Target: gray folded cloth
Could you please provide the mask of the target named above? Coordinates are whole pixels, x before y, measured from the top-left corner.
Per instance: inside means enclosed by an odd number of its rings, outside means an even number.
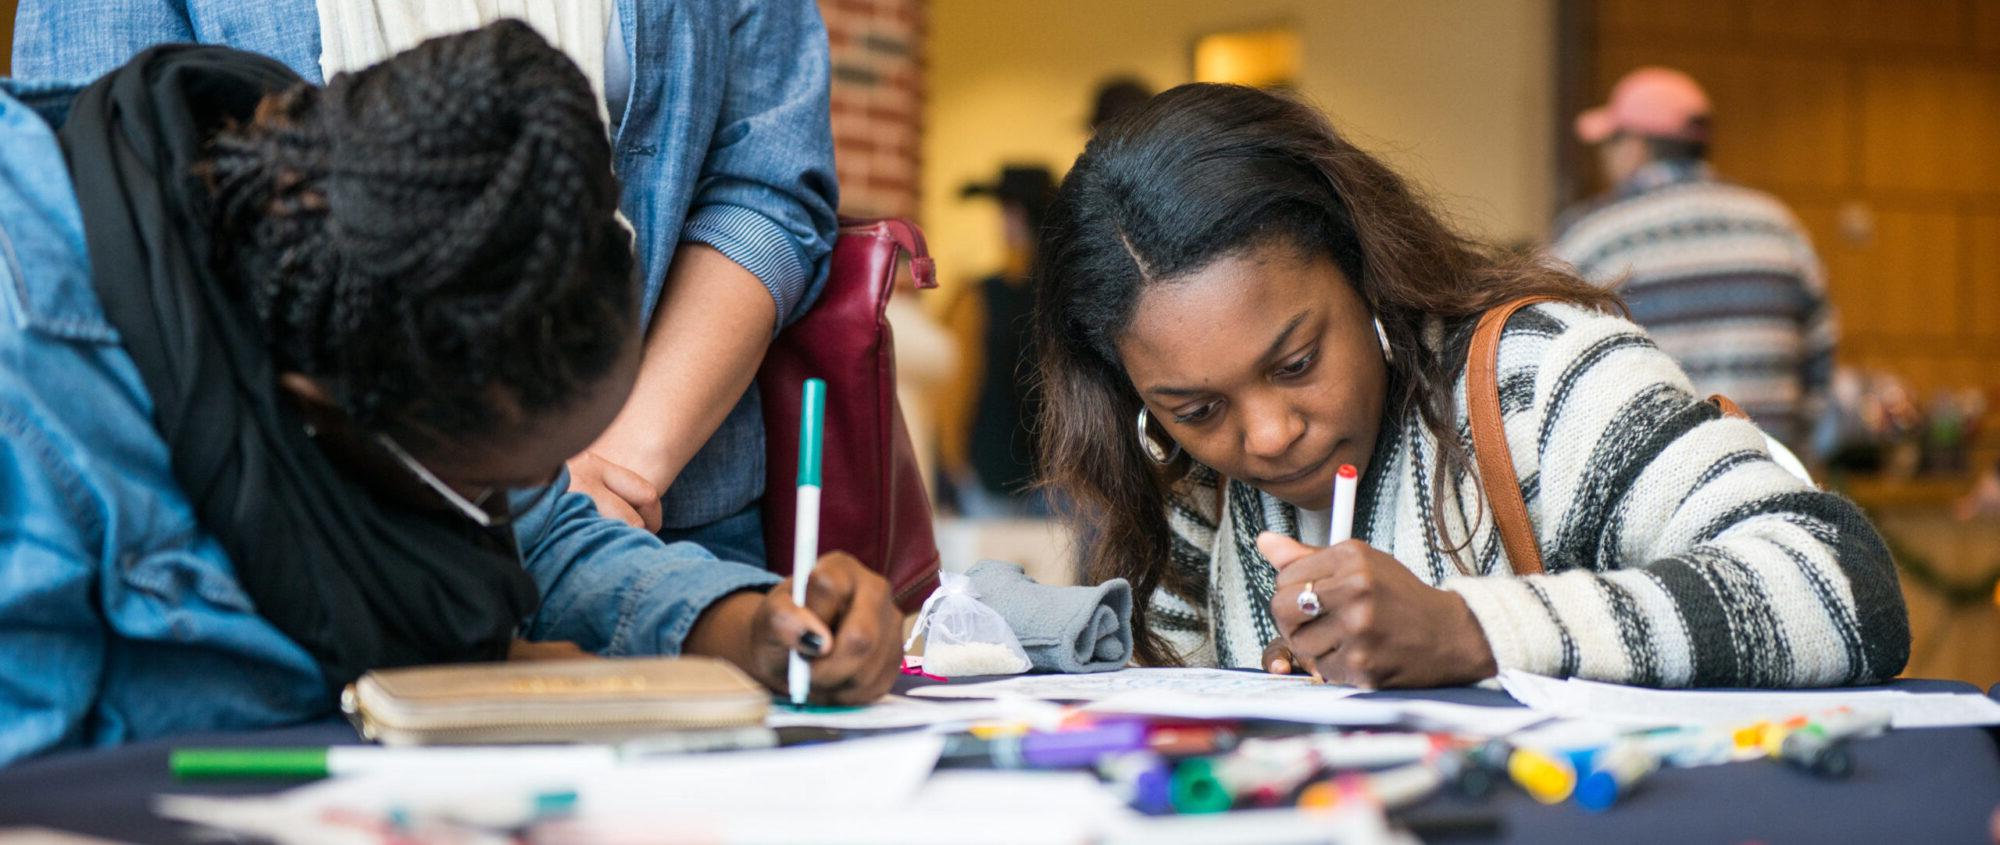
[[[967,572],[980,600],[999,613],[1009,624],[1036,670],[1064,673],[1087,673],[1113,671],[1125,667],[1133,656],[1133,636],[1131,628],[1132,594],[1128,581],[1116,578],[1094,586],[1059,587],[1039,584],[1028,577],[1019,564],[983,559]]]

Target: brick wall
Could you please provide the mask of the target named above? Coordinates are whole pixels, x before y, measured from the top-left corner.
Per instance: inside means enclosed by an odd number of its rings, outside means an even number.
[[[849,216],[916,216],[918,203],[922,101],[924,0],[818,0],[829,34],[832,70],[831,115],[841,193],[840,213]]]

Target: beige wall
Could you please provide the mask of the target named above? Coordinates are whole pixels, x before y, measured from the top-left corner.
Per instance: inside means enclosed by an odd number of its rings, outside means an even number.
[[[1044,162],[1061,174],[1084,145],[1089,98],[1100,77],[1133,71],[1161,89],[1188,80],[1191,43],[1201,33],[1282,23],[1294,25],[1305,38],[1301,92],[1330,113],[1340,128],[1426,185],[1471,232],[1500,241],[1541,237],[1553,212],[1554,0],[1230,0],[932,0],[930,11],[921,216],[946,285],[962,284],[991,271],[999,262],[997,213],[990,203],[959,201],[956,190],[970,179],[990,179],[1002,161]]]

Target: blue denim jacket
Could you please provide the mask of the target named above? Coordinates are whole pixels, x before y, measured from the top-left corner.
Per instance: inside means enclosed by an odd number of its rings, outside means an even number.
[[[803,315],[820,292],[836,226],[837,197],[829,114],[829,63],[826,33],[812,0],[615,0],[633,80],[614,140],[615,166],[624,184],[623,210],[636,229],[639,261],[646,283],[642,313],[650,318],[676,246],[683,241],[709,244],[756,275],[771,292],[784,325]],[[309,80],[321,81],[318,21],[314,0],[24,0],[18,8],[12,68],[19,79],[88,80],[101,76],[154,43],[190,42],[223,44],[275,57]],[[667,529],[695,529],[748,509],[763,496],[766,453],[760,401],[753,386],[679,475],[662,502]]]
[[[334,698],[308,654],[255,613],[217,540],[202,529],[171,471],[168,446],[153,426],[151,399],[115,328],[106,321],[92,284],[80,212],[50,122],[61,119],[75,86],[0,82],[0,765],[54,749],[114,744],[185,731],[282,724],[328,713]],[[573,640],[588,650],[611,655],[676,653],[701,611],[721,596],[777,581],[761,569],[720,561],[693,543],[665,544],[651,534],[599,515],[587,497],[567,493],[523,515],[516,528],[524,565],[540,589],[542,604],[521,633],[532,640]]]

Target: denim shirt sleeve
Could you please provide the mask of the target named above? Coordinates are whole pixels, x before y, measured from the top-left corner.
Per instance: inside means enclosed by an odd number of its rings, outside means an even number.
[[[829,54],[825,28],[813,0],[737,0],[730,30],[729,71],[717,126],[702,167],[697,190],[681,233],[681,241],[710,245],[758,277],[775,299],[781,328],[807,312],[825,282],[825,261],[837,231],[837,195],[829,110]]]
[[[16,16],[11,69],[13,76],[25,79],[63,79],[92,80],[110,71],[151,45],[192,41],[197,40],[183,0],[21,0]]]
[[[103,671],[104,635],[94,603],[96,563],[83,529],[66,517],[92,512],[82,500],[83,482],[66,472],[54,449],[12,405],[0,405],[0,526],[0,585],[0,674],[0,746],[0,765],[55,748],[81,744],[85,722]]]
[[[610,655],[677,655],[698,617],[715,601],[738,591],[767,588],[780,580],[771,573],[745,565],[718,560],[704,548],[688,542],[667,544],[648,532],[600,515],[590,500],[580,493],[563,493],[523,514],[516,529],[524,563],[540,589],[542,603],[523,631],[528,640],[570,640],[591,653]],[[567,473],[556,483],[567,489]]]

